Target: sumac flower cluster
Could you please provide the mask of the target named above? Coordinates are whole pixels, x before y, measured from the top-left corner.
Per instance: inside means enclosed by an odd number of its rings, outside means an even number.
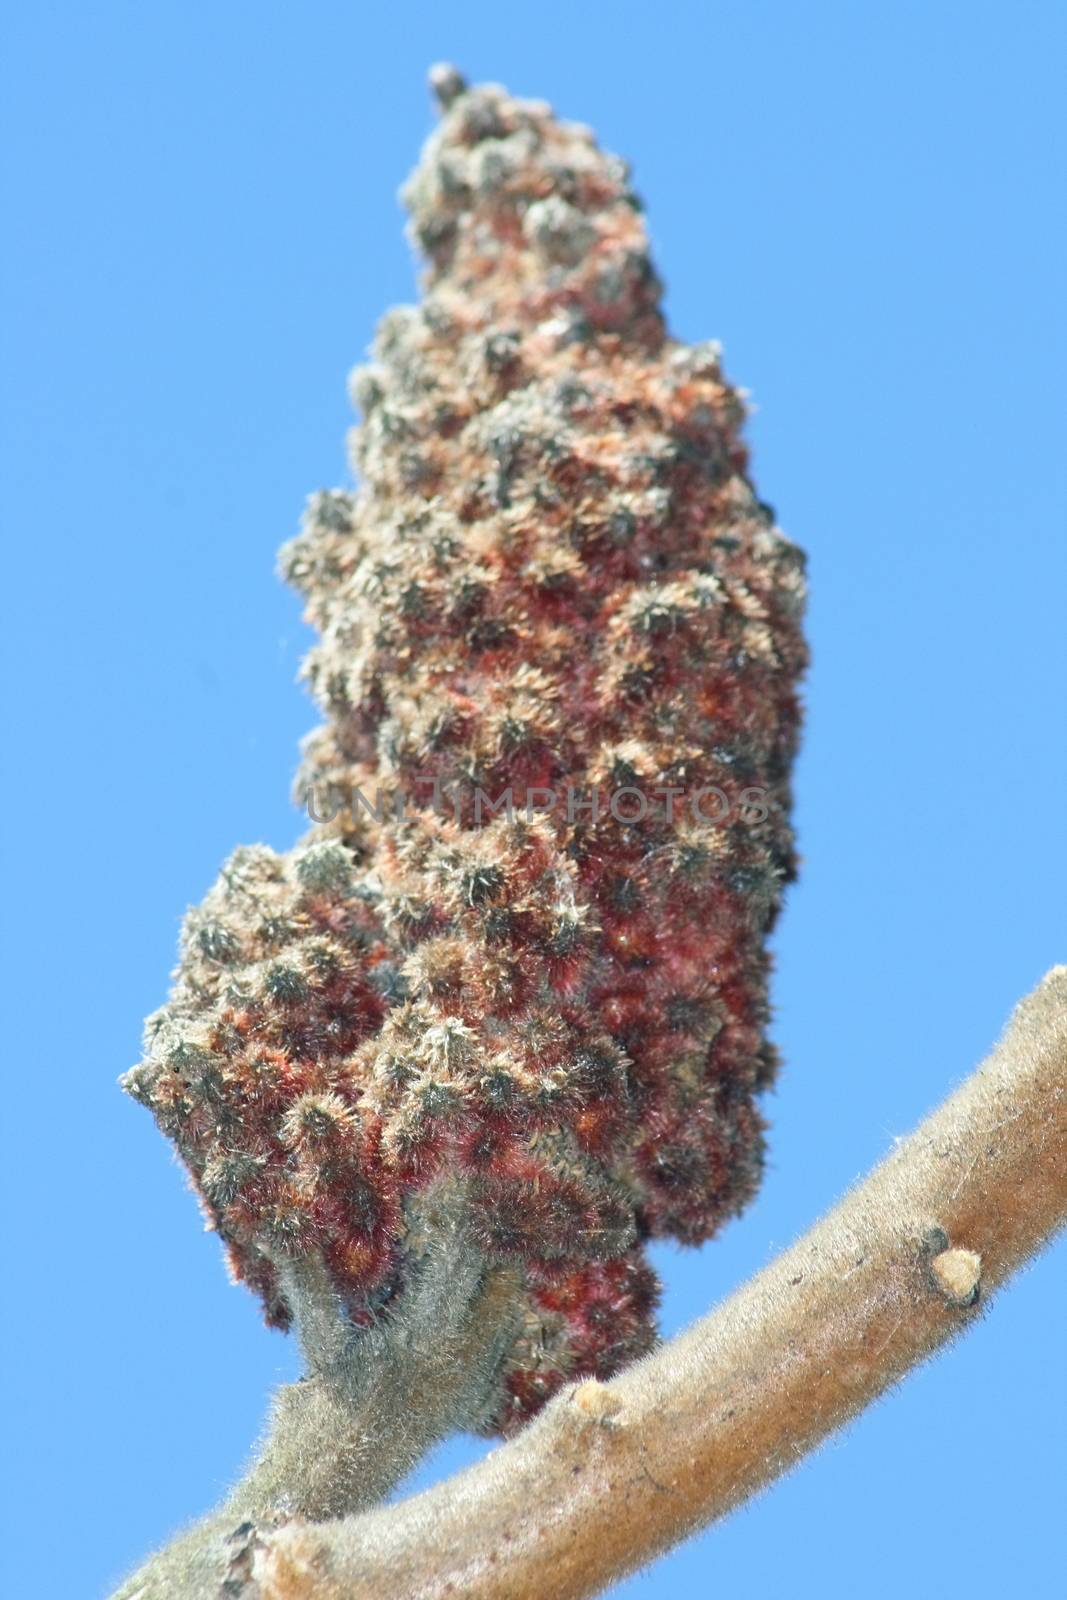
[[[751,486],[740,430],[744,409],[712,345],[684,346],[667,337],[639,205],[620,161],[599,151],[589,131],[493,87],[468,90],[449,77],[443,117],[406,192],[415,239],[429,261],[421,303],[387,315],[353,391],[364,418],[352,441],[359,489],[318,494],[281,561],[321,636],[305,670],[326,722],[307,742],[298,796],[388,792],[403,803],[331,813],[293,852],[239,849],[200,908],[188,914],[173,997],[148,1025],[146,1059],[126,1080],[179,1148],[238,1274],[262,1295],[271,1322],[288,1323],[285,1262],[317,1255],[355,1328],[384,1321],[432,1241],[417,1197],[447,1178],[486,1273],[509,1273],[515,1284],[488,1426],[513,1429],[569,1376],[606,1375],[650,1345],[657,1288],[642,1247],[654,1235],[698,1243],[749,1200],[759,1179],[764,1129],[755,1102],[775,1072],[767,1028],[767,935],[794,867],[788,816],[802,667],[803,563]],[[617,806],[475,806],[506,791],[557,796],[632,793]],[[704,794],[704,822],[685,804],[635,804],[653,793]],[[456,802],[434,805],[433,781]]]

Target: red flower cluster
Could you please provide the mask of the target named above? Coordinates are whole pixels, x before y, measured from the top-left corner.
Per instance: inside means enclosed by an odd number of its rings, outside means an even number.
[[[589,132],[493,88],[469,90],[445,76],[446,113],[407,192],[417,239],[432,263],[421,305],[386,317],[371,365],[354,382],[364,421],[354,440],[359,492],[320,494],[282,562],[323,636],[306,669],[329,720],[308,742],[300,794],[373,794],[383,785],[405,801],[402,810],[342,814],[289,856],[240,850],[188,925],[174,997],[149,1026],[149,1055],[128,1081],[179,1147],[242,1276],[263,1294],[272,1321],[287,1321],[276,1265],[286,1254],[319,1251],[356,1325],[385,1313],[423,1247],[410,1200],[442,1176],[458,1179],[472,1242],[491,1270],[520,1267],[513,1340],[501,1366],[497,1426],[517,1425],[568,1376],[606,1375],[649,1346],[656,1287],[640,1246],[651,1235],[701,1241],[748,1200],[759,1178],[763,1127],[753,1102],[775,1068],[766,1033],[767,934],[792,867],[788,779],[797,730],[803,561],[752,490],[738,430],[744,412],[711,347],[685,348],[666,337],[641,217],[621,163],[599,152]],[[721,821],[701,822],[685,804],[633,806],[634,821],[589,805],[524,814],[528,790],[689,794],[711,786],[729,801]],[[475,801],[511,789],[519,809],[496,816]],[[430,803],[431,778],[453,797],[450,816]],[[754,813],[743,798],[754,785],[765,799]]]

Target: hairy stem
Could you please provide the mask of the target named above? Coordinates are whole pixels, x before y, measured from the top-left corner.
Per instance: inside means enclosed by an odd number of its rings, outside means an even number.
[[[503,1271],[488,1272],[467,1234],[463,1193],[457,1189],[436,1193],[422,1209],[428,1243],[419,1271],[394,1310],[374,1328],[352,1330],[321,1263],[315,1256],[279,1264],[280,1277],[295,1315],[309,1376],[276,1394],[269,1433],[253,1465],[222,1506],[149,1561],[120,1590],[115,1600],[197,1600],[239,1594],[263,1531],[294,1517],[314,1520],[339,1517],[378,1503],[435,1442],[456,1429],[480,1424],[489,1387],[510,1336],[514,1286]]]
[[[973,1319],[980,1303],[1054,1234],[1067,1208],[1067,967],[1056,968],[1017,1010],[1000,1045],[971,1078],[821,1223],[713,1313],[609,1384],[585,1383],[564,1392],[523,1434],[453,1480],[397,1506],[321,1524],[294,1522],[265,1533],[250,1555],[248,1583],[233,1592],[260,1600],[430,1600],[461,1594],[468,1600],[571,1600],[590,1595],[728,1511],[780,1475]]]

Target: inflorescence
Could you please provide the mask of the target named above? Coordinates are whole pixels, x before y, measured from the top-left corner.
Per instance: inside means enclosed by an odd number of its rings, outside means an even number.
[[[444,114],[406,191],[414,238],[430,262],[420,304],[388,313],[353,390],[364,419],[352,438],[359,489],[318,494],[281,561],[321,636],[305,670],[327,721],[306,743],[300,798],[388,787],[406,803],[377,817],[362,809],[318,826],[290,853],[241,848],[185,927],[173,997],[148,1023],[145,1061],[124,1080],[178,1147],[239,1277],[261,1293],[272,1324],[291,1320],[280,1263],[315,1252],[355,1328],[383,1321],[431,1241],[415,1197],[449,1178],[487,1272],[507,1267],[518,1286],[489,1426],[512,1430],[569,1377],[609,1374],[651,1345],[657,1285],[642,1248],[651,1236],[699,1243],[748,1201],[759,1181],[764,1127],[754,1101],[775,1074],[767,1028],[767,936],[794,865],[788,815],[802,667],[803,560],[749,484],[739,395],[724,379],[714,345],[683,346],[667,337],[641,213],[622,162],[601,152],[589,131],[494,86],[468,89],[450,68],[435,75]],[[507,814],[474,801],[512,791],[721,791],[731,803],[721,825],[703,824],[682,804],[627,821],[592,806]],[[433,805],[426,778],[448,786],[449,809]],[[765,798],[755,819],[740,797],[755,785]]]

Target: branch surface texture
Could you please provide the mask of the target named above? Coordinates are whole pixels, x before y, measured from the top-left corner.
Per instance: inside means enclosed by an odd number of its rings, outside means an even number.
[[[1067,967],[1059,967],[1017,1009],[1001,1044],[969,1080],[821,1223],[716,1311],[606,1385],[591,1380],[564,1391],[524,1433],[457,1478],[399,1506],[317,1527],[294,1525],[268,1536],[253,1557],[251,1595],[270,1600],[544,1600],[575,1600],[595,1593],[772,1482],[979,1314],[981,1303],[1062,1226],[1067,1208]]]

